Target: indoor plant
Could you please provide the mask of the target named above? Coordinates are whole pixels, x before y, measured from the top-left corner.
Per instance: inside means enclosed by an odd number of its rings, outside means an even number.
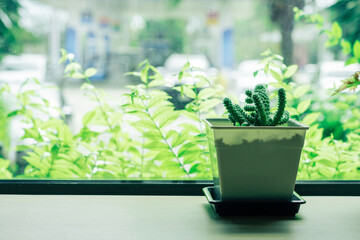
[[[229,118],[209,118],[205,120],[212,166],[216,198],[224,200],[246,199],[267,200],[290,200],[293,194],[298,167],[306,131],[308,127],[289,118],[289,113],[285,111],[286,99],[285,89],[278,89],[278,108],[273,115],[270,110],[270,102],[267,88],[263,85],[257,85],[253,91],[246,90],[246,104],[243,109],[238,105],[233,103],[229,98],[224,98],[224,104],[229,113]]]

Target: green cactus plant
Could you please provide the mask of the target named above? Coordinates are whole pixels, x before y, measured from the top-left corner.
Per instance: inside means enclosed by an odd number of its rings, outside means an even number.
[[[234,104],[230,98],[224,98],[223,103],[229,114],[228,118],[233,125],[238,126],[276,126],[285,124],[289,119],[289,113],[285,110],[286,102],[286,92],[282,87],[278,91],[278,107],[275,113],[273,115],[270,111],[270,102],[267,89],[264,85],[260,84],[255,87],[254,91],[246,90],[245,94],[246,94],[245,104],[242,109],[238,104]]]

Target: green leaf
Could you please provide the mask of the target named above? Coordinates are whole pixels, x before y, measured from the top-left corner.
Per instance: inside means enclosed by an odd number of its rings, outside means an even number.
[[[156,129],[155,125],[154,124],[151,120],[147,119],[141,119],[141,120],[134,122],[134,126],[135,124],[138,127],[144,128],[143,127],[150,129]]]
[[[191,63],[187,62],[186,63],[182,68],[178,75],[178,80],[181,81],[184,76],[186,71],[190,68],[190,64]]]
[[[332,25],[331,32],[333,37],[337,39],[340,39],[342,36],[342,30],[338,22],[334,22]]]
[[[98,71],[94,68],[88,68],[87,70],[86,68],[85,75],[86,77],[90,77],[94,76],[97,72]]]
[[[183,93],[188,97],[193,99],[196,98],[196,94],[193,89],[187,86],[184,86],[183,89]]]
[[[81,69],[81,65],[77,63],[73,62],[75,63],[69,63],[65,68],[64,72],[67,73],[75,72],[80,70]]]
[[[22,137],[22,139],[31,138],[39,141],[41,140],[41,136],[39,135],[38,131],[34,130],[36,129],[30,128],[28,129],[24,129],[25,133]]]
[[[170,161],[168,160],[174,158],[173,152],[172,154],[169,150],[167,151],[164,150],[164,151],[159,152],[154,158],[155,160],[162,161]]]
[[[342,39],[341,42],[342,51],[344,55],[346,55],[350,54],[352,50],[351,47],[351,43],[348,41],[344,39]]]
[[[71,73],[70,76],[71,77],[77,79],[83,79],[87,77],[83,74],[78,72],[73,72],[75,73]]]
[[[334,38],[330,38],[326,41],[325,46],[327,48],[332,47],[338,45],[339,41],[338,39]]]
[[[96,114],[96,110],[91,110],[93,111],[88,112],[83,116],[82,121],[82,122],[84,126],[88,125],[91,121],[92,120],[93,120]]]
[[[11,112],[6,116],[9,118],[10,118],[17,115],[23,111],[20,110],[15,110]]]
[[[139,69],[148,64],[149,64],[147,59],[145,59],[145,60],[138,64],[137,68]]]
[[[91,84],[87,83],[83,83],[81,87],[80,88],[81,91],[88,90],[95,90],[95,87]]]
[[[345,63],[345,66],[357,63],[358,61],[358,59],[354,57],[350,57],[352,58],[348,58]]]
[[[196,88],[197,87],[198,88],[202,88],[206,86],[211,85],[211,83],[209,79],[202,75],[197,75],[196,74],[195,79],[199,80],[195,83]]]
[[[195,164],[190,168],[189,173],[189,174],[200,173],[201,171],[201,166],[202,168],[201,164]]]
[[[184,164],[191,164],[198,161],[200,158],[200,156],[202,152],[200,149],[196,149],[198,150],[188,151],[186,151],[182,153],[181,157],[184,157]]]
[[[310,88],[310,85],[303,85],[298,87],[294,90],[293,95],[293,96],[295,99],[299,98],[308,92]]]
[[[7,92],[9,92],[10,94],[11,90],[9,84],[1,84],[0,89],[0,93]]]
[[[280,83],[278,82],[272,82],[270,83],[269,84],[269,85],[274,87],[275,88],[280,88],[284,86]]]
[[[199,92],[198,97],[200,99],[205,100],[217,94],[216,90],[212,88],[206,88],[204,89],[203,89]]]
[[[145,148],[152,150],[157,150],[161,151],[165,150],[169,150],[169,146],[162,142],[156,141],[149,141],[151,142],[146,142],[144,145]]]
[[[59,140],[63,141],[64,144],[68,144],[68,145],[72,144],[73,138],[72,132],[71,131],[68,125],[64,124],[57,126],[58,136]]]
[[[278,73],[275,71],[271,69],[270,70],[271,75],[275,78],[274,79],[278,81],[278,82],[282,82],[283,81],[283,77]]]
[[[336,102],[334,105],[335,107],[341,110],[346,110],[350,108],[350,107],[347,103],[343,102]]]
[[[189,119],[195,121],[199,121],[199,118],[197,114],[193,112],[186,111],[182,111],[181,113],[183,117],[184,116]]]
[[[179,132],[178,132],[174,130],[169,130],[166,134],[165,138],[168,139],[172,138],[179,135]]]
[[[268,56],[272,54],[272,51],[269,49],[265,50],[265,51],[261,53],[261,56]]]
[[[166,83],[165,81],[161,79],[156,79],[158,80],[152,80],[149,84],[148,86],[151,87],[162,86]]]
[[[67,59],[67,54],[68,54],[66,50],[65,49],[61,49],[60,51],[61,55],[61,59],[62,58],[66,59],[61,62],[60,60],[60,64],[61,63]]]
[[[47,162],[43,160],[44,161],[40,161],[44,158],[40,158],[37,154],[30,152],[26,154],[28,155],[22,158],[25,160],[31,165],[36,168],[41,169],[39,170],[46,168]]]
[[[198,125],[195,125],[195,121],[194,123],[183,123],[179,124],[179,126],[188,131],[196,134],[199,134],[200,132]]]
[[[148,103],[147,107],[150,109],[151,108],[161,107],[164,106],[164,103],[170,104],[171,103],[167,101],[167,98],[153,97],[152,97]]]
[[[172,146],[175,147],[179,146],[179,145],[184,143],[188,138],[189,136],[188,134],[180,133],[175,137],[173,138],[172,142]]]
[[[140,78],[141,76],[142,75],[138,72],[127,72],[123,75],[126,76],[135,76]]]
[[[359,40],[355,40],[357,41],[354,43],[353,49],[353,53],[355,57],[359,59],[360,57],[360,42]]]
[[[355,108],[351,110],[354,117],[360,119],[360,110],[357,108]],[[360,144],[360,141],[359,142]]]
[[[172,172],[170,173],[172,177],[179,175],[179,173],[181,173],[182,172],[181,167],[179,163],[171,159],[172,160],[163,161],[163,162],[160,167],[161,167],[162,170],[168,172]],[[174,171],[178,172],[177,175]]]
[[[180,157],[184,155],[185,154],[186,156],[186,153],[190,151],[190,152],[193,151],[198,151],[199,148],[198,148],[196,144],[192,142],[189,142],[185,144],[180,147],[178,155]]]
[[[116,125],[120,128],[119,124],[122,120],[124,116],[121,112],[114,112],[111,116],[109,121],[111,126]]]
[[[285,109],[289,112],[290,116],[296,116],[300,114],[297,110],[298,109],[296,109],[292,107],[288,107]]]
[[[205,111],[213,108],[223,102],[221,101],[223,100],[215,99],[211,99],[209,100],[204,102],[200,104],[200,109],[203,111]]]
[[[296,65],[291,65],[290,66],[289,65],[284,73],[283,76],[285,79],[292,77],[296,72],[298,68],[298,66]]]
[[[57,156],[59,152],[60,146],[59,144],[54,144],[51,149],[51,155],[52,159],[56,159]]]
[[[159,128],[162,128],[167,126],[173,123],[179,116],[179,112],[175,112],[175,111],[171,113],[170,112],[166,119],[164,119],[161,121],[159,121]]]
[[[297,111],[299,114],[303,113],[310,107],[311,101],[309,98],[308,100],[307,100],[300,102],[298,106],[297,107]]]
[[[30,145],[17,145],[16,147],[16,151],[26,151],[32,149],[32,146]]]
[[[10,163],[10,161],[8,160],[6,160],[2,158],[0,158],[0,172],[2,168],[3,169],[4,169],[9,167]]]
[[[269,64],[265,64],[264,68],[264,72],[267,74],[269,71]]]
[[[284,58],[283,57],[283,56],[277,54],[273,54],[274,59],[275,59],[282,62]]]
[[[307,114],[302,121],[302,123],[306,125],[310,125],[314,123],[319,117],[322,114],[318,113],[309,113],[311,114]]]
[[[62,124],[63,124],[63,121],[60,119],[56,119],[53,118],[49,119],[50,120],[40,122],[40,126],[39,127],[43,129],[46,129],[53,128],[53,129]]]
[[[158,108],[154,111],[154,112],[152,116],[152,118],[156,120],[157,121],[164,118],[167,118],[168,114],[169,113],[173,111],[173,107],[167,106],[162,106]]]
[[[259,70],[257,70],[253,72],[253,77],[255,78],[258,74]]]
[[[322,160],[317,160],[317,164],[318,163],[324,166],[332,168],[336,167],[336,164],[332,161],[325,159],[320,159]]]
[[[145,137],[152,140],[159,139],[157,140],[162,140],[162,136],[160,134],[158,130],[154,129],[152,130],[150,130],[143,133],[143,137]]]

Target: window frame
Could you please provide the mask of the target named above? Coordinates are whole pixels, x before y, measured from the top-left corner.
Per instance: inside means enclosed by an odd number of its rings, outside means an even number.
[[[202,188],[213,185],[213,181],[180,181],[176,180],[172,181],[158,180],[160,181],[150,180],[132,180],[128,181],[116,180],[32,180],[17,179],[13,180],[0,180],[0,194],[30,194],[53,195],[156,195],[179,196],[199,196],[203,195]],[[302,196],[360,196],[360,181],[307,181],[296,181],[295,191]]]

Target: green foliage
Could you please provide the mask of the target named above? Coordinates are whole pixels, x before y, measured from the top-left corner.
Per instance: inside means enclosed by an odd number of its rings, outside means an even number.
[[[19,23],[20,18],[19,11],[21,7],[18,0],[2,0],[0,4],[0,16],[1,14],[0,21],[0,56],[7,54],[16,54],[20,53],[22,49],[25,42],[32,42],[37,41],[33,35],[22,28]]]
[[[245,101],[247,103],[243,110],[238,104],[234,104],[230,98],[224,98],[223,103],[229,114],[228,118],[234,125],[245,126],[275,126],[285,124],[289,119],[289,113],[285,111],[286,99],[286,94],[284,89],[280,88],[278,91],[278,107],[274,115],[275,116],[271,116],[270,109],[270,102],[267,89],[264,85],[259,84],[255,87],[254,91],[248,90],[246,92],[247,97]]]
[[[345,95],[337,96],[333,99],[327,99],[322,101],[319,99],[309,99],[310,85],[297,85],[288,79],[296,72],[297,66],[293,65],[289,67],[283,64],[282,57],[275,54],[268,50],[263,53],[263,58],[262,62],[264,67],[254,73],[255,77],[259,71],[265,72],[268,78],[270,86],[277,88],[284,88],[287,92],[288,105],[286,109],[292,118],[301,121],[303,124],[311,126],[307,132],[304,147],[302,152],[298,175],[298,180],[341,179],[345,179],[360,180],[360,134],[359,130],[360,124],[359,120],[360,114],[358,107],[358,99],[357,95]],[[345,134],[340,141],[335,134]],[[341,127],[341,131],[338,133],[334,130]],[[329,124],[334,124],[333,129],[329,128]],[[331,121],[335,117],[342,118]],[[277,94],[273,93],[272,98]]]
[[[347,58],[345,65],[348,65],[356,63],[360,63],[360,40],[358,39],[347,40],[343,35],[343,30],[339,23],[335,21],[332,24],[331,29],[323,29],[324,18],[318,14],[306,14],[301,10],[294,8],[295,15],[295,19],[301,21],[308,23],[315,23],[321,29],[320,33],[325,33],[328,38],[325,44],[325,48],[335,47],[339,47]],[[342,81],[342,85],[335,89],[333,95],[334,95],[347,89],[351,91],[355,91],[360,84],[359,76],[360,72],[356,72],[350,76]],[[341,6],[345,6],[351,1],[340,1],[333,5],[339,7]],[[355,11],[360,10],[360,8],[354,7],[352,11],[355,9]],[[351,22],[351,26],[355,24]],[[348,13],[341,13],[346,14]],[[349,11],[344,11],[345,12]]]
[[[323,137],[328,137],[332,135],[334,139],[338,140],[347,141],[347,135],[360,127],[360,120],[359,122],[360,112],[359,108],[360,104],[360,98],[355,94],[339,94],[334,96],[329,96],[325,98],[318,98],[314,96],[312,97],[315,103],[312,107],[311,110],[319,113],[319,116],[317,120],[317,124],[319,124],[319,128],[323,128]]]
[[[37,90],[43,87],[36,79],[31,79],[24,83],[12,100],[17,105],[8,111],[7,118],[19,118],[27,124],[22,138],[32,143],[18,146],[18,150],[24,151],[27,165],[23,173],[15,176],[8,160],[0,160],[0,178],[71,179],[211,179],[211,170],[208,158],[208,148],[202,118],[215,116],[213,108],[218,105],[223,97],[223,89],[218,86],[211,86],[210,81],[204,77],[193,74],[194,70],[189,63],[185,65],[177,76],[180,82],[195,82],[191,84],[183,84],[173,89],[193,100],[182,110],[176,110],[169,100],[170,96],[158,89],[165,81],[156,68],[145,61],[139,65],[139,71],[128,74],[139,78],[141,83],[136,85],[128,86],[128,92],[122,95],[117,102],[109,101],[106,93],[94,87],[88,78],[96,73],[96,69],[84,69],[74,61],[74,56],[62,50],[61,62],[67,62],[65,69],[65,77],[81,78],[85,81],[81,89],[89,98],[94,107],[82,117],[82,128],[77,133],[73,133],[61,118],[55,118],[49,114],[51,107],[48,102],[37,94]],[[298,68],[294,65],[290,66],[283,64],[281,56],[266,51],[263,55],[263,67],[257,71],[264,71],[268,77],[270,87],[282,88],[287,91],[287,105],[285,109],[291,117],[311,126],[307,134],[299,171],[299,179],[359,179],[360,135],[358,129],[360,112],[353,108],[346,120],[342,119],[343,127],[350,130],[345,139],[339,140],[332,135],[324,137],[323,130],[320,126],[323,112],[309,112],[311,101],[306,94],[311,88],[307,85],[298,86],[289,80]],[[281,113],[284,107],[270,108],[270,103],[276,95],[283,99],[282,92],[270,91],[270,97],[266,94],[267,90],[264,86],[259,86],[253,91],[246,91],[246,103],[242,110],[250,117],[255,117],[255,109],[259,108],[271,118],[258,115],[257,121],[268,121]],[[347,108],[344,104],[349,103],[350,99],[346,98],[335,109]],[[29,91],[26,85],[31,82],[38,87]],[[1,93],[10,95],[8,87],[3,86]],[[194,78],[195,81],[181,81],[186,78]],[[232,107],[236,111],[241,111],[239,107]]]
[[[10,179],[14,176],[13,175],[9,169],[10,163],[10,161],[8,160],[6,160],[2,158],[0,158],[0,179]]]
[[[316,104],[318,112],[314,112],[306,116],[303,121],[312,126],[307,134],[298,175],[300,179],[360,179],[360,171],[359,130],[360,124],[359,120],[360,114],[358,108],[358,96],[343,94],[324,100],[318,99]],[[360,62],[360,44],[359,40],[350,40],[344,37],[344,32],[339,23],[337,22],[332,23],[331,29],[323,29],[323,24],[324,20],[319,14],[306,15],[301,10],[295,9],[295,18],[310,23],[314,23],[329,37],[324,47],[340,47],[344,55],[349,58],[344,65],[347,65]],[[358,71],[344,80],[342,85],[335,90],[332,95],[334,95],[347,89],[354,91],[360,84]],[[358,8],[354,7],[346,7],[353,1],[340,1],[335,4],[337,12],[342,7],[346,8],[339,11],[340,15],[346,15]],[[348,26],[351,28],[356,26],[352,20],[355,15],[342,19],[346,21],[350,19]],[[344,30],[349,32],[349,27]],[[319,119],[318,124],[314,122]]]
[[[333,179],[337,180],[342,179],[360,180],[359,158],[360,148],[360,136],[358,130],[347,135],[348,141],[346,142],[339,140],[335,140],[333,136],[322,138],[322,132],[317,125],[313,125],[307,132],[306,142],[302,154],[301,163],[299,167],[298,178],[304,180],[311,179],[315,180],[324,179]]]
[[[360,4],[359,0],[337,0],[334,4],[327,9],[329,13],[330,20],[333,22],[338,22],[343,28],[343,38],[352,44],[354,44],[356,40],[358,40],[360,35],[360,31],[359,27],[360,21]]]
[[[193,77],[197,81],[192,85],[183,85],[175,90],[193,99],[183,110],[175,110],[166,92],[160,90],[156,87],[165,83],[157,69],[145,61],[140,64],[138,72],[128,73],[140,78],[141,83],[133,86],[128,86],[129,92],[122,95],[118,103],[109,103],[106,94],[93,86],[88,78],[97,72],[94,68],[84,69],[74,60],[74,56],[63,50],[60,62],[67,62],[63,76],[83,79],[85,82],[81,88],[90,99],[88,100],[96,103],[94,108],[85,114],[82,119],[82,127],[79,132],[74,134],[62,119],[55,118],[49,115],[49,106],[47,102],[36,94],[36,90],[29,91],[25,88],[30,81],[23,83],[23,90],[13,97],[18,105],[8,114],[9,118],[20,118],[29,125],[24,130],[23,139],[31,140],[32,144],[18,146],[18,150],[24,151],[27,155],[23,158],[27,163],[24,173],[16,177],[27,178],[56,179],[211,179],[210,164],[208,160],[208,148],[202,119],[210,114],[214,114],[213,108],[221,102],[222,88],[210,86],[210,82],[202,76],[192,76],[193,69],[189,64],[185,65],[178,77]],[[0,165],[0,173],[7,172],[8,165]],[[35,82],[39,88],[43,87],[35,80],[30,80]]]
[[[315,24],[319,28],[323,28],[324,23],[324,19],[321,15],[317,14],[305,14],[304,11],[296,7],[294,7],[293,10],[295,14],[294,15],[294,19],[297,21],[301,21],[306,23]]]
[[[1,151],[8,150],[10,144],[9,129],[9,120],[8,120],[6,112],[8,111],[7,103],[6,102],[6,98],[0,96],[0,130],[1,128],[0,137],[0,144],[2,147]],[[0,92],[6,91],[4,90],[6,89],[2,88],[1,87]],[[2,157],[1,154],[0,152],[0,157]]]

